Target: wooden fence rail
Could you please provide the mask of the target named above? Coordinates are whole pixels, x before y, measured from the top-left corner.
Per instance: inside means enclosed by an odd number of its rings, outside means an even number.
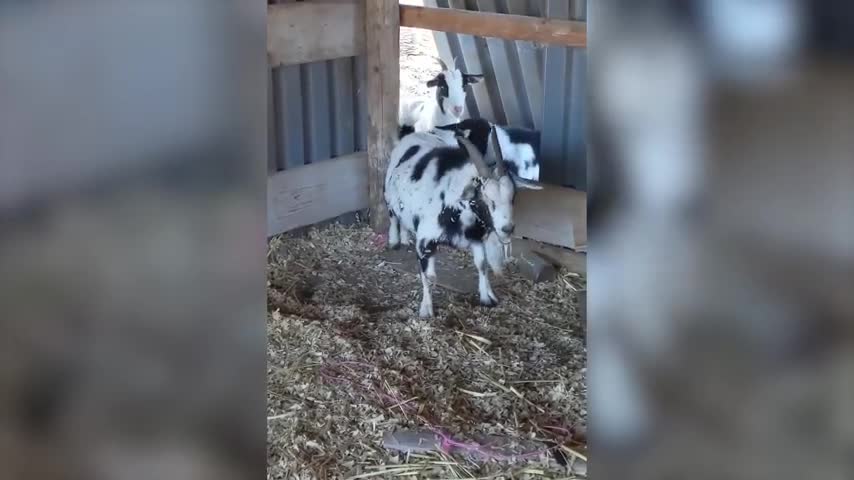
[[[522,40],[571,47],[586,47],[586,23],[582,22],[487,12],[479,12],[455,9],[400,5],[400,26],[422,28],[438,31],[499,38],[506,40]]]

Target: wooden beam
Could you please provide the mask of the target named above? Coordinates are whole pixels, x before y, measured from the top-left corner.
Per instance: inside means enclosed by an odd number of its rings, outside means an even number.
[[[514,256],[521,256],[521,254],[529,253],[538,255],[563,270],[586,275],[586,254],[577,251],[540,242],[528,239],[514,238],[513,241],[512,252]]]
[[[509,40],[524,40],[547,44],[587,48],[586,22],[552,19],[486,12],[479,12],[454,9],[400,5],[400,26],[422,28],[439,31],[475,35],[485,37],[494,37]]]
[[[360,210],[368,207],[367,153],[358,152],[353,154],[326,160],[284,171],[269,176],[267,188],[267,203],[268,237],[297,228],[314,224],[347,213]]]
[[[364,9],[362,2],[354,0],[315,0],[310,2],[296,2],[273,5],[268,5],[267,26],[267,48],[273,66],[299,64],[360,55],[364,50],[365,41],[364,32]]]
[[[398,132],[399,72],[399,7],[397,1],[379,0],[366,0],[365,27],[367,75],[367,95],[369,123],[368,136],[368,171],[371,217],[371,224],[375,232],[382,233],[388,230],[388,215],[383,196],[383,186],[389,158]]]
[[[587,242],[586,219],[586,193],[568,188],[550,185],[545,185],[544,190],[519,190],[514,205],[514,217],[516,221],[516,235],[546,243],[578,250],[584,248]]]

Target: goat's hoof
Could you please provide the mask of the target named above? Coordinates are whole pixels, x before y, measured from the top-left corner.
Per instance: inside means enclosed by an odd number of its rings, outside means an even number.
[[[433,317],[433,310],[432,305],[422,305],[419,312],[419,317],[422,318],[429,318]]]
[[[484,307],[491,308],[496,307],[498,304],[498,300],[493,298],[481,298],[480,301],[480,305]]]
[[[398,250],[401,248],[401,244],[399,243],[395,244],[389,244],[389,248],[392,250]]]

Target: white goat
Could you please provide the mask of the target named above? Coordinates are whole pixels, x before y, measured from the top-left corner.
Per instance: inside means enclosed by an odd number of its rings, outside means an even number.
[[[412,132],[424,132],[432,130],[436,125],[445,125],[459,122],[465,110],[466,91],[465,86],[479,82],[483,78],[483,74],[466,74],[455,68],[449,68],[440,58],[435,57],[443,70],[426,83],[428,87],[435,87],[435,98],[431,99],[415,98],[401,98],[399,113],[400,138]]]

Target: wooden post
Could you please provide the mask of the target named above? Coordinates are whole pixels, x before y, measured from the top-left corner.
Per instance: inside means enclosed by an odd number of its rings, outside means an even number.
[[[380,0],[366,0],[365,22],[367,94],[369,125],[368,134],[368,148],[369,188],[371,219],[372,228],[378,233],[386,232],[388,228],[388,214],[383,195],[383,185],[390,154],[397,134],[399,91],[399,38],[400,14],[398,1]]]

